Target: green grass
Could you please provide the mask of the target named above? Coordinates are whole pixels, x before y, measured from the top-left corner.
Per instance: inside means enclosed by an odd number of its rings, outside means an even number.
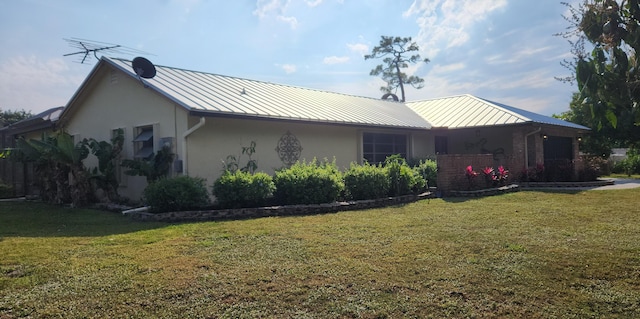
[[[239,221],[176,224],[136,223],[116,213],[69,209],[31,203],[0,203],[0,319],[29,318],[402,318],[640,318],[640,231],[638,198],[640,189],[576,192],[522,192],[478,199],[438,199],[389,208],[300,217],[278,217]]]
[[[613,178],[630,179],[640,179],[640,174],[633,174],[631,175],[619,173],[615,173],[605,177],[601,177],[604,178]]]

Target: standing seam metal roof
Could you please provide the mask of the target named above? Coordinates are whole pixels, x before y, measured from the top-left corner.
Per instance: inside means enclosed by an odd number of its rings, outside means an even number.
[[[554,125],[584,130],[590,130],[588,127],[527,111],[503,104],[494,102],[467,94],[438,99],[409,102],[405,103],[423,118],[428,120],[434,127],[446,127],[452,129],[473,127],[507,125],[530,123],[534,123]]]
[[[156,76],[151,79],[143,79],[150,89],[154,89],[188,110],[214,114],[228,114],[262,118],[301,120],[315,122],[405,128],[430,129],[431,124],[402,103],[297,87],[187,70],[156,65]],[[130,76],[137,78],[131,66],[131,61],[103,57],[102,59]]]

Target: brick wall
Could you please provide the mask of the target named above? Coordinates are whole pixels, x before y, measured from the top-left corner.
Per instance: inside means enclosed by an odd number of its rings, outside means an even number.
[[[449,154],[447,155],[437,155],[438,173],[438,189],[444,196],[448,195],[454,190],[468,190],[470,187],[475,188],[480,188],[491,187],[486,184],[484,175],[481,171],[486,167],[492,167],[495,169],[501,165],[510,171],[509,177],[506,183],[510,183],[519,172],[519,169],[512,169],[514,162],[514,157],[510,155],[505,156],[497,161],[492,154]],[[480,174],[474,180],[471,186],[465,175],[466,167],[470,165]]]

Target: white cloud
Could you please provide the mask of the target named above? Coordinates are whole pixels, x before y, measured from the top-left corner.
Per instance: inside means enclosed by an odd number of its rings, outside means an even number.
[[[335,56],[329,56],[331,57],[326,57],[323,59],[323,63],[326,64],[330,65],[335,64],[340,64],[348,62],[350,59],[349,57],[345,56],[341,57]]]
[[[277,12],[281,12],[286,4],[279,0],[258,0],[256,4],[257,9],[253,11],[253,14],[259,17],[259,18],[263,18],[270,14],[273,11]]]
[[[280,15],[276,17],[277,20],[283,22],[287,24],[292,28],[290,29],[296,29],[298,25],[298,22],[296,18],[292,16],[286,16]]]
[[[415,0],[408,10],[403,13],[404,18],[408,18],[412,16],[417,16],[416,21],[420,28],[417,39],[417,41],[427,56],[431,58],[437,55],[441,48],[450,48],[462,45],[468,42],[470,38],[470,33],[478,22],[485,20],[489,14],[506,6],[508,0]]]
[[[73,72],[62,58],[53,58],[46,60],[33,56],[18,56],[4,61],[0,66],[0,107],[4,109],[29,109],[37,113],[52,107],[64,105],[82,81],[83,76]]]
[[[322,0],[305,0],[306,4],[311,7],[315,7],[319,5],[324,1]]]
[[[355,43],[353,44],[347,44],[347,48],[348,47],[350,51],[357,53],[363,56],[367,54],[369,51],[369,46],[363,43]]]
[[[431,72],[434,74],[448,74],[448,73],[461,70],[465,68],[465,64],[463,63],[453,63],[455,64],[444,65],[438,64],[433,67]]]
[[[295,73],[297,70],[297,69],[296,65],[290,64],[282,64],[284,65],[279,65],[284,71],[287,74]]]
[[[296,17],[286,14],[287,10],[290,0],[257,0],[256,7],[257,8],[253,11],[253,15],[257,16],[261,19],[275,18],[278,21],[288,24],[290,28],[295,30],[298,25],[298,21]]]

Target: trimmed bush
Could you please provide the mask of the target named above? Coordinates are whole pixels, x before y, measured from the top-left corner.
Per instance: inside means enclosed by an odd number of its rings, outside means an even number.
[[[426,185],[426,181],[413,170],[408,165],[404,159],[398,155],[393,155],[386,158],[384,166],[388,176],[390,184],[389,191],[389,196],[400,196],[414,193],[421,189]]]
[[[198,209],[209,205],[210,203],[208,192],[205,184],[205,180],[201,178],[197,178],[186,176],[180,176],[178,177],[161,179],[148,185],[144,191],[144,200],[150,207],[152,212],[159,212],[182,211]]]
[[[278,203],[290,205],[297,204],[310,204],[329,203],[338,200],[344,189],[344,184],[341,174],[334,161],[332,162],[324,161],[318,164],[316,159],[309,163],[303,162],[298,162],[290,167],[276,172],[273,180],[276,186],[276,190],[274,196]]]
[[[437,187],[437,165],[436,161],[427,159],[425,160],[420,160],[417,165],[413,168],[426,182],[426,187]]]
[[[263,206],[272,195],[275,190],[275,185],[272,179],[268,174],[261,172],[253,174],[238,170],[234,172],[227,171],[213,183],[213,194],[215,195],[219,205],[226,208],[254,207]]]
[[[376,166],[366,163],[363,165],[352,163],[349,168],[344,174],[344,182],[347,195],[350,199],[357,200],[372,199],[381,198],[387,196],[389,191],[389,179],[385,169],[381,166]]]

